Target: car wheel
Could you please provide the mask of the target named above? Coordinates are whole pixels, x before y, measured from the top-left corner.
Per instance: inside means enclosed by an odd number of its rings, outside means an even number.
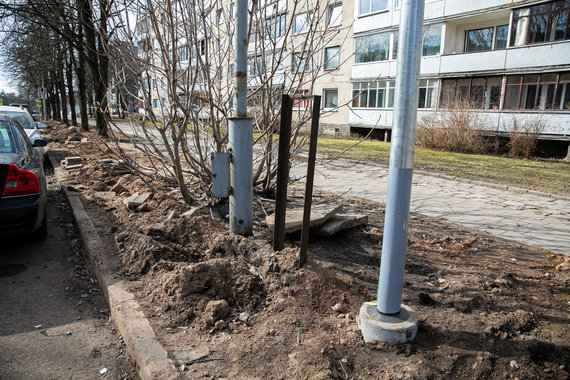
[[[32,234],[32,238],[37,241],[44,240],[47,236],[47,218],[48,217],[44,216],[41,226],[35,231]]]

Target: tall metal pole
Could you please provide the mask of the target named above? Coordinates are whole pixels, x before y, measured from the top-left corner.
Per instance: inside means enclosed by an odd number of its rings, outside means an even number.
[[[228,118],[229,144],[232,155],[232,160],[230,164],[230,179],[232,191],[230,198],[230,232],[247,236],[252,234],[253,196],[253,162],[253,155],[252,146],[253,142],[252,129],[252,119],[247,117],[247,53],[248,49],[247,24],[248,13],[247,8],[248,0],[238,0],[236,10],[236,31],[234,45],[236,50],[235,55],[235,88],[236,94],[234,104],[234,118]]]
[[[424,5],[424,0],[403,0],[401,7],[395,102],[390,155],[387,199],[377,302],[377,310],[383,314],[396,314],[400,313],[410,205],[418,99],[418,92],[422,39],[422,32]]]

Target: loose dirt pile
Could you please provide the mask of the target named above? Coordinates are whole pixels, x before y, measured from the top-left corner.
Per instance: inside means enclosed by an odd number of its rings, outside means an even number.
[[[166,349],[185,378],[279,378],[344,379],[519,378],[568,378],[570,359],[569,333],[570,301],[568,264],[562,256],[495,238],[490,235],[419,215],[411,215],[403,301],[418,312],[420,323],[415,343],[392,347],[381,344],[364,344],[355,321],[361,303],[375,298],[381,248],[383,206],[360,199],[317,191],[314,198],[320,202],[342,202],[346,210],[367,214],[370,224],[326,238],[311,235],[309,263],[300,270],[296,266],[300,236],[289,235],[285,251],[273,252],[270,245],[270,232],[263,224],[265,212],[272,212],[271,202],[260,198],[254,224],[254,237],[246,238],[229,235],[225,207],[210,208],[199,204],[185,205],[175,187],[159,181],[151,181],[157,192],[142,205],[130,210],[123,203],[128,196],[150,192],[143,179],[116,161],[112,163],[100,161],[113,157],[103,144],[88,133],[81,134],[89,142],[66,142],[70,135],[80,135],[63,126],[52,125],[49,130],[51,154],[58,160],[71,155],[83,156],[83,169],[67,173],[64,184],[82,194],[97,229],[110,246],[115,246],[122,263],[122,274],[131,279],[132,288]],[[289,200],[300,204],[304,193],[301,187],[292,186]]]

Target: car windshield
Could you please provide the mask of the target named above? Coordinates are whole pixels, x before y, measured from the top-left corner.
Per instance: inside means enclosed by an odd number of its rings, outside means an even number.
[[[33,121],[30,120],[30,116],[27,113],[23,112],[12,112],[0,111],[0,114],[12,117],[14,119],[25,129],[34,129],[35,125],[34,125]]]
[[[0,153],[16,153],[14,141],[11,130],[6,122],[0,120]]]

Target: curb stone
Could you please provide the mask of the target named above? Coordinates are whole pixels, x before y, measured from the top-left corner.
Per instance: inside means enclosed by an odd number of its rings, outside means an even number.
[[[128,291],[125,282],[121,280],[111,266],[105,262],[105,258],[98,248],[103,244],[79,197],[61,184],[62,169],[55,165],[55,161],[48,151],[47,155],[54,168],[54,172],[59,184],[68,200],[85,250],[95,273],[98,282],[109,305],[111,315],[126,345],[129,352],[136,362],[137,372],[142,380],[161,379],[179,379],[180,377],[172,361],[167,357],[167,352],[160,344],[152,327],[132,293]]]

